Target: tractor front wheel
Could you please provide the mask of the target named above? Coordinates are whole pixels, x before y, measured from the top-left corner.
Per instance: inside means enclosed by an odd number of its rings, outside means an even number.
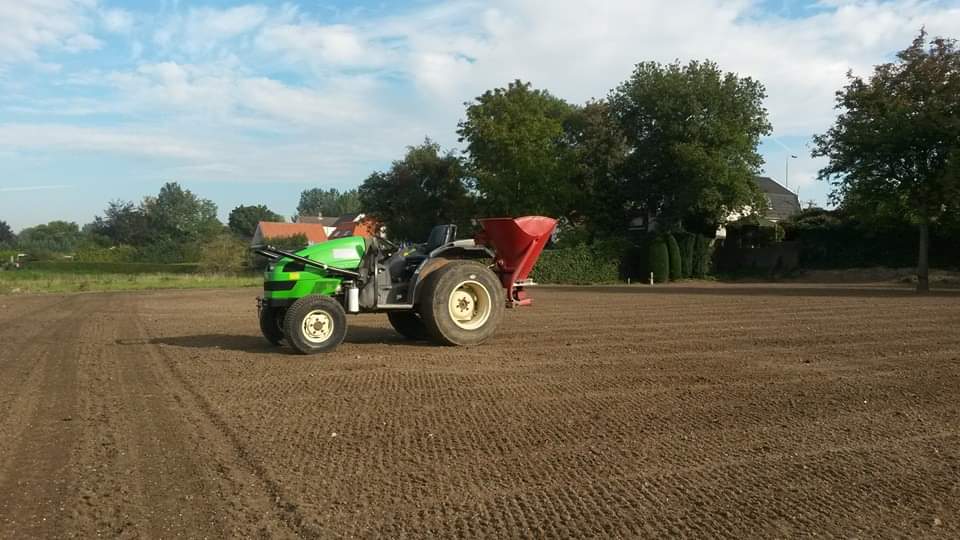
[[[261,332],[266,340],[273,345],[279,345],[284,336],[283,324],[284,322],[285,308],[280,308],[270,307],[265,305],[260,309],[259,318]]]
[[[299,299],[288,309],[284,321],[284,332],[287,342],[301,354],[310,354],[330,351],[339,345],[346,335],[347,329],[346,314],[340,303],[330,297],[315,295],[311,295]]]
[[[394,329],[400,334],[408,339],[417,341],[421,340],[425,340],[429,338],[429,334],[425,325],[419,314],[415,311],[392,311],[387,314],[389,321]]]
[[[493,335],[502,317],[505,305],[504,292],[496,275],[488,267],[473,261],[453,261],[432,273],[425,282],[423,291],[419,295],[419,312],[428,332],[437,342],[447,345],[474,345],[484,342]]]

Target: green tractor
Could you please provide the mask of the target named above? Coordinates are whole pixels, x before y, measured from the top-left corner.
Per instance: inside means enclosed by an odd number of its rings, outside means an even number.
[[[557,222],[552,218],[529,216],[518,218],[492,218],[479,220],[484,230],[471,239],[456,239],[456,225],[436,225],[425,243],[403,249],[384,238],[355,236],[328,240],[294,253],[267,246],[257,247],[254,251],[270,260],[265,275],[263,298],[258,298],[260,328],[266,340],[275,345],[285,342],[303,355],[331,351],[342,342],[347,332],[347,314],[384,312],[397,333],[414,340],[431,340],[444,345],[475,345],[490,339],[502,317],[504,308],[531,304],[524,287],[532,284],[528,277]]]

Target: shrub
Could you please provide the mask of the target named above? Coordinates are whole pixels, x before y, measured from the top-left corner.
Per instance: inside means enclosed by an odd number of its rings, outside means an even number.
[[[696,278],[704,278],[709,274],[710,270],[714,241],[702,235],[696,235],[694,244],[693,255],[692,275]]]
[[[675,234],[679,246],[682,265],[682,276],[689,279],[693,274],[693,254],[695,239],[695,234],[687,232],[680,232]]]
[[[567,284],[582,284],[618,282],[620,259],[604,252],[609,246],[589,246],[583,244],[576,246],[559,249],[545,250],[531,273],[531,277],[536,281],[542,283]]]
[[[667,241],[663,236],[657,236],[649,241],[648,246],[647,267],[649,272],[653,272],[654,282],[661,283],[668,281],[670,273],[670,259]]]
[[[127,262],[135,262],[139,256],[138,250],[132,246],[121,245],[113,247],[103,247],[89,246],[79,249],[74,256],[74,260],[78,262],[124,263]]]
[[[298,234],[293,236],[272,238],[265,242],[269,245],[285,251],[296,252],[308,247],[309,242],[307,238],[304,234]],[[264,257],[250,251],[248,262],[250,267],[256,270],[264,270],[267,266],[268,260]]]
[[[675,281],[683,278],[682,268],[683,264],[679,245],[674,235],[668,233],[665,236],[665,240],[668,248],[669,266],[670,280]]]
[[[245,242],[229,234],[223,234],[205,243],[202,247],[199,264],[202,271],[209,273],[238,273],[247,267],[248,259],[248,248]]]
[[[161,237],[152,240],[150,243],[140,248],[140,261],[152,263],[171,263],[198,262],[200,258],[201,252],[200,245],[194,242],[175,240],[169,237]]]

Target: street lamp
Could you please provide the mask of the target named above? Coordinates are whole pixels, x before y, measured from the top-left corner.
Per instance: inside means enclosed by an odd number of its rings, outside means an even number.
[[[790,154],[788,158],[785,159],[785,179],[786,187],[789,191],[789,159],[797,159],[797,155]]]

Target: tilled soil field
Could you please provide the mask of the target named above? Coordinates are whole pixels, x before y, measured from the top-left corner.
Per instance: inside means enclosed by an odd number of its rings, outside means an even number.
[[[258,335],[253,290],[0,297],[0,538],[96,537],[625,537],[960,536],[960,294],[944,293],[918,298],[908,291],[850,287],[693,285],[668,288],[538,288],[533,307],[508,312],[497,338],[482,347],[450,348],[403,341],[381,316],[355,316],[346,342],[333,354],[305,358],[267,345]]]

